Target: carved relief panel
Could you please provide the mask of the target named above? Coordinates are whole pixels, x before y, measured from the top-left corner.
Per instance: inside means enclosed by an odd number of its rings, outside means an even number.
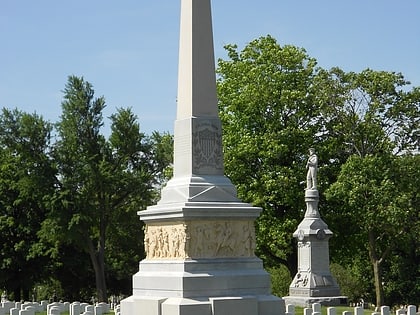
[[[220,121],[207,119],[195,119],[194,122],[192,135],[193,151],[193,173],[197,174],[218,173],[223,173],[223,167],[222,138]]]
[[[206,221],[179,222],[171,224],[147,225],[145,229],[145,237],[144,239],[147,259],[174,259],[197,258],[245,257],[253,257],[255,249],[255,231],[253,221]]]

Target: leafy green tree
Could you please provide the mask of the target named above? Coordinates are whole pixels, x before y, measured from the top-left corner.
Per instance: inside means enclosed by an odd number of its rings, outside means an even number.
[[[48,258],[41,252],[39,256],[37,249],[40,245],[40,241],[37,232],[41,223],[45,218],[48,209],[45,202],[48,196],[52,195],[55,179],[55,171],[54,166],[49,156],[49,145],[52,125],[36,114],[30,114],[17,110],[3,109],[0,116],[0,234],[2,238],[2,245],[0,249],[0,283],[3,288],[13,292],[14,300],[28,299],[32,286],[51,271],[52,265]]]
[[[303,49],[288,45],[281,47],[274,38],[268,36],[252,41],[240,52],[235,45],[227,45],[228,60],[218,60],[218,88],[220,116],[223,124],[223,137],[226,174],[236,186],[241,199],[262,207],[263,211],[257,222],[257,251],[267,264],[272,265],[282,263],[288,267],[292,276],[296,271],[296,255],[291,252],[296,251],[292,234],[303,215],[304,203],[303,192],[304,186],[300,184],[304,177],[304,167],[308,148],[317,144],[314,135],[319,128],[317,119],[319,110],[313,101],[312,81],[315,74],[316,61],[308,56]]]
[[[251,42],[240,52],[235,45],[226,45],[228,60],[218,60],[218,76],[219,108],[224,130],[223,136],[226,172],[237,187],[240,198],[263,208],[263,212],[257,222],[257,252],[267,265],[286,264],[293,276],[295,270],[292,234],[303,215],[303,187],[298,184],[304,177],[303,170],[308,148],[312,146],[316,148],[320,162],[319,169],[320,211],[336,235],[331,241],[333,256],[333,261],[341,261],[355,270],[365,270],[366,265],[352,266],[351,258],[356,262],[371,261],[375,281],[378,305],[383,298],[380,277],[383,272],[385,257],[389,257],[389,244],[392,248],[405,242],[400,230],[407,222],[407,214],[403,215],[403,208],[411,213],[415,198],[401,197],[414,192],[413,186],[402,195],[401,184],[396,173],[405,176],[394,157],[419,150],[419,112],[420,88],[408,89],[409,84],[401,74],[367,69],[359,73],[347,73],[338,68],[327,70],[316,68],[316,61],[308,56],[304,50],[288,45],[281,47],[272,37],[266,36]],[[364,179],[365,194],[372,194],[372,199],[365,203],[360,202],[358,212],[349,211],[348,203],[364,191],[361,186],[352,196],[347,190],[338,189],[345,179],[349,181],[348,186]],[[372,236],[367,233],[375,220],[382,220],[380,226],[384,228],[394,220],[393,229],[385,229],[385,234],[376,234],[380,228],[373,230]],[[365,288],[369,287],[368,282],[363,280]],[[395,215],[386,215],[391,210]],[[389,236],[394,232],[394,240]]]
[[[102,112],[105,106],[104,97],[94,98],[94,91],[91,84],[82,78],[70,75],[64,91],[63,112],[60,120],[57,124],[58,139],[54,148],[54,157],[58,166],[59,182],[55,195],[51,202],[52,211],[43,224],[42,234],[45,240],[51,244],[58,244],[53,248],[57,256],[61,246],[73,245],[88,254],[95,274],[97,297],[99,301],[107,301],[107,270],[112,269],[108,276],[113,275],[113,279],[121,277],[122,264],[129,259],[137,261],[142,254],[140,238],[141,234],[141,224],[136,215],[136,211],[149,204],[153,196],[154,179],[150,151],[150,144],[141,132],[135,116],[130,109],[119,109],[117,113],[111,116],[111,133],[108,142],[100,132],[103,123]]]
[[[332,184],[326,193],[331,205],[335,207],[335,217],[345,223],[346,227],[340,230],[346,234],[342,239],[352,237],[353,241],[347,242],[355,245],[351,248],[356,253],[356,245],[360,253],[366,252],[372,266],[377,305],[383,305],[384,301],[383,287],[384,277],[383,267],[392,250],[404,242],[404,229],[409,222],[413,209],[400,188],[400,177],[410,175],[401,171],[396,160],[401,154],[409,152],[418,147],[419,108],[420,96],[418,88],[406,89],[407,83],[401,74],[366,69],[360,73],[345,73],[336,67],[329,71],[320,71],[315,84],[318,88],[318,99],[323,109],[326,122],[326,137],[339,140],[334,146],[337,153],[342,152],[348,157],[343,163],[336,182]]]
[[[173,175],[173,149],[174,143],[173,136],[167,132],[161,133],[154,131],[150,138],[153,148],[153,166],[157,187],[162,188]]]
[[[322,110],[323,126],[323,136],[328,143],[333,145],[332,149],[344,156],[344,162],[352,153],[362,157],[371,154],[376,154],[380,152],[391,152],[395,154],[406,152],[418,151],[420,135],[419,128],[419,111],[420,87],[414,87],[410,90],[407,82],[401,73],[397,73],[367,69],[359,73],[351,72],[347,73],[336,67],[328,71],[320,68],[314,80],[314,88],[317,93],[316,102]]]

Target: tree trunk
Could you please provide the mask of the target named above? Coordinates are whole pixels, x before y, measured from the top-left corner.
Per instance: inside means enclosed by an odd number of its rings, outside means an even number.
[[[97,294],[98,302],[107,302],[107,294],[105,274],[104,250],[104,249],[100,247],[97,252],[94,247],[91,239],[88,239],[88,243],[89,253],[95,273],[95,278]]]
[[[14,300],[17,301],[21,301],[21,290],[20,286],[16,287],[15,287],[13,291],[14,296]]]
[[[382,306],[384,302],[383,294],[383,290],[381,266],[380,261],[372,261],[374,273],[375,292],[376,294],[376,305],[378,306]]]
[[[382,270],[381,265],[382,259],[378,259],[378,255],[377,254],[375,245],[376,245],[374,232],[370,231],[369,232],[369,253],[371,262],[373,267],[374,275],[374,280],[376,299],[376,306],[382,306],[384,302],[383,292],[382,275]]]

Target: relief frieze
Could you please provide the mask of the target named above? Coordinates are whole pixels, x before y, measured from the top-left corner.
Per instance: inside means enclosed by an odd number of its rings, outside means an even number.
[[[157,225],[149,224],[145,226],[145,236],[144,240],[147,259],[175,259],[198,258],[246,257],[253,257],[255,249],[255,231],[253,221],[238,220],[208,221],[203,220],[201,221],[179,222],[168,224],[161,224]]]

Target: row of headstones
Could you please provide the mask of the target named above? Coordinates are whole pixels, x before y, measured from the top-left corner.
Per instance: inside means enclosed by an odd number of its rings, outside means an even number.
[[[68,310],[70,315],[101,315],[110,312],[110,307],[107,303],[103,302],[93,305],[86,303],[74,302],[69,305],[69,310]],[[47,315],[60,315],[61,313],[66,311],[66,309],[59,309],[59,305],[53,305],[58,303],[52,303],[50,309],[47,308]]]
[[[47,301],[42,301],[42,303],[32,302],[19,302],[3,301],[2,303],[1,301],[0,311],[0,315],[18,315],[22,312],[22,315],[33,315],[37,312],[45,311],[46,308],[48,303]]]
[[[396,310],[395,315],[418,315],[415,305],[408,305],[410,306],[400,308],[400,309]],[[304,308],[303,315],[321,315],[321,303],[313,303],[310,308]],[[364,315],[364,308],[360,306],[356,306],[354,309],[354,313],[350,311],[346,311],[342,312],[342,315]],[[380,310],[372,312],[372,315],[391,315],[391,311],[389,306],[381,306]],[[286,305],[286,315],[295,315],[295,306],[290,304]],[[334,307],[327,307],[327,315],[337,315],[337,309]]]
[[[47,311],[47,315],[59,315],[64,312],[67,312],[71,315],[102,315],[110,311],[110,306],[106,303],[99,303],[95,305],[91,305],[87,303],[73,302],[74,303],[64,302],[56,302],[48,304],[48,301],[34,302],[13,302],[7,301],[1,303],[0,310],[0,315],[35,315],[35,313],[40,312]]]

